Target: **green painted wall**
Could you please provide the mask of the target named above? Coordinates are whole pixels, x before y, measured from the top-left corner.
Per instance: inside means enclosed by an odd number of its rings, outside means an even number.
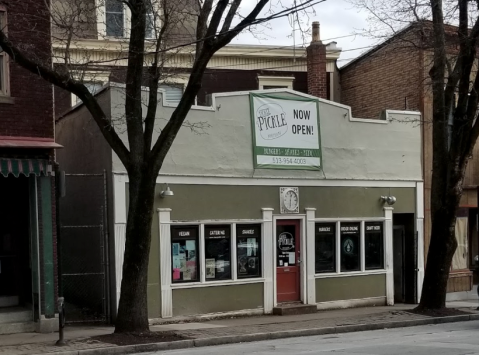
[[[379,275],[372,275],[328,278],[320,279],[316,279],[316,302],[325,302],[338,300],[359,299],[364,298],[386,296],[386,274],[381,274]]]
[[[177,289],[173,290],[173,316],[190,315],[219,312],[233,311],[259,308],[263,307],[263,283],[236,285],[226,286],[217,286],[186,289]]]
[[[262,218],[261,208],[266,207],[274,208],[275,215],[280,212],[279,187],[273,186],[179,185],[175,185],[170,181],[170,187],[174,192],[174,196],[162,199],[158,197],[154,208],[172,208],[171,219],[178,220],[221,219],[258,219]],[[300,203],[300,213],[304,213],[304,207],[317,208],[316,217],[384,217],[383,205],[380,201],[380,196],[390,194],[397,197],[397,201],[394,207],[394,213],[415,213],[415,192],[413,188],[375,188],[353,187],[299,187]],[[164,186],[158,184],[156,196],[158,196]],[[289,186],[286,180],[285,186]]]
[[[152,227],[152,240],[149,264],[148,283],[148,309],[150,318],[157,318],[161,316],[159,232],[157,208],[172,208],[172,220],[235,219],[262,219],[262,207],[274,207],[274,214],[279,214],[279,187],[262,186],[190,185],[176,185],[170,182],[169,186],[174,192],[174,196],[162,199],[158,196],[164,188],[164,184],[158,184],[155,193],[156,199]],[[317,209],[316,216],[324,218],[347,217],[384,217],[383,205],[379,200],[379,196],[391,194],[397,197],[397,202],[394,206],[394,213],[415,213],[415,190],[411,188],[373,188],[351,187],[299,187],[300,211],[304,214],[304,208],[313,206]],[[262,305],[262,288],[254,297],[258,296],[258,302],[251,305],[239,306],[234,309],[227,309],[223,306],[233,305],[233,302],[215,304],[211,307],[200,302],[196,306],[192,299],[199,299],[195,296],[187,302],[188,306],[180,306],[174,301],[174,315],[205,313],[239,309],[254,308]],[[180,289],[172,291],[178,294],[178,301],[185,303],[181,295],[185,293],[194,294],[202,289]],[[204,290],[219,290],[219,287],[208,287]],[[227,299],[232,295],[223,295]],[[210,310],[217,307],[222,310]]]
[[[52,182],[50,177],[43,176],[38,178],[40,184],[41,206],[42,239],[43,251],[43,278],[44,282],[43,286],[44,290],[44,309],[41,310],[43,314],[48,317],[53,317],[55,314],[55,288],[54,271],[53,248],[52,196]]]

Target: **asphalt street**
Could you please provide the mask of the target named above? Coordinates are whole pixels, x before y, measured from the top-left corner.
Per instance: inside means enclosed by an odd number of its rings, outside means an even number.
[[[278,354],[316,354],[355,355],[396,355],[404,354],[427,355],[479,355],[479,321],[466,322],[393,329],[319,336],[292,338],[278,340],[236,344],[230,345],[148,353],[150,355],[198,355],[202,354],[215,355],[225,354],[229,355],[252,354],[257,355]]]

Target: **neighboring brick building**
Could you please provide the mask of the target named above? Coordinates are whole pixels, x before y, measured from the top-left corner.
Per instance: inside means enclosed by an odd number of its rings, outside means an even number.
[[[59,325],[56,315],[57,283],[55,184],[51,171],[54,164],[54,149],[60,146],[54,142],[53,89],[45,80],[21,68],[2,51],[0,46],[0,192],[2,196],[0,234],[0,334],[24,331],[51,331]],[[14,44],[18,44],[23,49],[47,65],[51,63],[50,17],[44,1],[31,0],[0,0],[0,26]]]
[[[425,256],[417,255],[426,258],[429,244],[431,224],[430,211],[430,201],[432,170],[432,94],[428,74],[432,61],[431,46],[428,42],[429,28],[428,24],[414,23],[381,44],[357,58],[340,69],[341,102],[352,107],[354,117],[371,118],[381,118],[384,109],[409,110],[417,110],[422,113],[423,143],[424,203],[424,232]],[[468,291],[472,290],[472,279],[473,259],[478,253],[477,216],[477,187],[479,183],[478,158],[479,148],[476,144],[473,156],[467,167],[463,195],[458,212],[458,221],[456,225],[456,233],[459,243],[458,249],[454,258],[448,286],[448,292]],[[454,38],[455,30],[451,27],[448,32],[451,36],[447,50],[450,56],[454,55],[456,48]],[[466,294],[454,294],[447,297],[462,297]],[[406,265],[406,269],[413,267],[413,265]]]

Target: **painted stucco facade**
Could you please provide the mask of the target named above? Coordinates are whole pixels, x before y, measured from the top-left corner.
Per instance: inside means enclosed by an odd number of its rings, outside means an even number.
[[[186,119],[191,122],[201,122],[205,128],[201,135],[183,127],[166,158],[157,180],[155,207],[158,212],[153,219],[148,281],[149,317],[153,319],[224,312],[270,313],[277,304],[276,242],[275,237],[280,221],[293,220],[298,222],[301,252],[299,301],[306,304],[317,304],[317,309],[394,303],[392,252],[392,234],[395,215],[407,215],[414,219],[413,230],[422,233],[422,198],[421,133],[417,122],[420,116],[414,112],[389,111],[383,120],[360,120],[353,118],[349,107],[288,90],[277,89],[262,92],[291,99],[311,98],[318,101],[323,167],[318,171],[254,169],[249,91],[212,95],[211,106],[193,107]],[[363,251],[360,268],[354,272],[340,272],[340,266],[332,273],[315,273],[315,231],[320,223],[333,223],[339,227],[343,223],[357,223],[361,229],[361,239],[364,244],[365,224],[379,222],[384,228],[384,264],[380,269],[366,270]],[[232,232],[238,225],[259,226],[261,231],[261,275],[246,279],[238,277],[237,251],[231,251],[231,278],[220,281],[208,281],[205,271],[204,244],[206,227],[228,225]],[[114,212],[111,220],[116,286],[111,295],[119,297],[128,197],[128,177],[119,159],[112,153],[112,200]],[[199,274],[197,282],[184,283],[172,282],[172,227],[196,227],[199,233],[198,242]],[[122,132],[124,90],[121,85],[110,87],[99,94],[102,102],[108,104],[118,132]],[[281,213],[280,188],[284,186],[296,187],[299,195],[298,213]],[[76,120],[75,126],[86,126],[95,131],[85,109],[80,106],[69,115]],[[161,104],[157,116],[159,129],[175,108],[160,99]],[[71,117],[67,116],[61,120],[60,136],[68,137]],[[381,196],[395,196],[397,201],[391,208],[381,200]],[[417,284],[422,283],[423,263],[422,258],[418,261]],[[174,196],[160,197],[166,183],[174,192]],[[239,237],[233,231],[231,241],[232,250]],[[127,143],[124,133],[121,138]]]

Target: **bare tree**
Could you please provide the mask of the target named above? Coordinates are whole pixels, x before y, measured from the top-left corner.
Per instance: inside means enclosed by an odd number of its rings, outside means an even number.
[[[303,0],[289,1],[258,0],[249,12],[242,14],[239,10],[245,0],[121,0],[131,13],[131,17],[127,47],[123,53],[126,60],[125,118],[127,145],[120,137],[96,99],[83,83],[78,72],[95,63],[86,52],[83,63],[73,63],[68,51],[85,32],[89,24],[98,24],[87,1],[77,0],[67,1],[55,0],[52,6],[52,20],[56,28],[53,40],[64,41],[64,51],[61,64],[52,67],[39,61],[34,54],[15,39],[15,34],[0,30],[0,45],[15,63],[62,89],[76,95],[88,109],[104,137],[126,168],[129,178],[129,200],[122,286],[115,332],[149,332],[147,309],[147,270],[150,247],[155,183],[164,160],[200,89],[204,72],[212,56],[245,29],[285,16],[304,11],[325,0]],[[166,58],[180,48],[192,48],[192,63],[189,79],[180,102],[163,128],[157,140],[153,140],[156,112],[158,108],[158,85],[167,72]],[[145,72],[149,89],[146,116],[142,115],[141,91]],[[187,39],[178,36],[178,26],[188,26],[193,29]],[[2,0],[8,3],[29,3],[25,0]],[[149,39],[153,25],[154,39]],[[35,21],[32,17],[32,27]]]
[[[478,109],[479,79],[477,75],[477,61],[479,29],[478,1],[459,0],[351,0],[356,6],[369,11],[372,35],[380,37],[397,33],[399,29],[412,24],[418,28],[417,35],[414,39],[408,38],[411,44],[426,51],[430,59],[430,63],[425,62],[429,77],[425,82],[432,95],[432,146],[433,150],[432,167],[431,204],[430,210],[432,223],[429,247],[421,299],[417,310],[425,311],[445,308],[447,284],[452,261],[457,245],[455,233],[456,213],[463,191],[463,185],[467,164],[479,134]]]

